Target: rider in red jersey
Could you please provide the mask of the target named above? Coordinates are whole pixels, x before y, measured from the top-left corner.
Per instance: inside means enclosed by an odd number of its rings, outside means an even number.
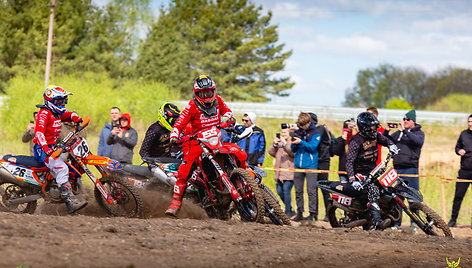
[[[41,108],[38,113],[35,128],[35,136],[33,140],[34,145],[34,155],[37,160],[43,163],[52,171],[56,174],[56,181],[61,193],[62,198],[66,204],[68,214],[72,213],[84,207],[88,202],[79,202],[74,198],[69,180],[69,170],[67,164],[60,158],[54,159],[50,156],[53,152],[52,146],[55,145],[58,138],[61,132],[61,122],[72,122],[77,123],[83,120],[74,112],[66,110],[65,104],[67,104],[68,95],[73,94],[60,87],[56,86],[50,86],[46,88],[43,97],[45,106],[38,106]]]
[[[183,131],[187,132],[190,127],[193,133],[195,133],[202,129],[218,125],[231,119],[233,115],[232,111],[228,107],[224,102],[221,97],[215,94],[216,88],[215,82],[208,75],[200,75],[195,79],[194,86],[194,97],[183,111],[174,126],[172,130],[170,138],[173,143],[180,137]],[[182,147],[186,147],[184,159],[178,170],[178,174],[176,183],[174,187],[174,192],[173,201],[168,209],[165,214],[176,217],[180,209],[183,195],[187,186],[187,180],[193,164],[202,153],[202,149],[198,144],[194,139]],[[247,156],[240,148],[235,154],[240,163],[241,167],[245,168]]]

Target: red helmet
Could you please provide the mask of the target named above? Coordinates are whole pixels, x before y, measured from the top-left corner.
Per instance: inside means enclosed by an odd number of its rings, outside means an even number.
[[[215,82],[209,76],[205,75],[200,75],[195,79],[194,86],[194,97],[200,109],[206,113],[211,115],[213,111],[214,110],[216,115],[216,109],[215,109],[211,109],[215,107],[216,93],[215,95],[216,87]]]

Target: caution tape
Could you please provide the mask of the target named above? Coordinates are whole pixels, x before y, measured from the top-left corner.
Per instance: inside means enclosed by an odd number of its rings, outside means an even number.
[[[344,175],[348,173],[344,171],[327,170],[309,169],[284,168],[278,168],[264,167],[260,167],[265,170],[280,171],[294,172],[309,173],[327,173],[342,174]],[[443,176],[439,175],[425,175],[405,174],[397,174],[401,177],[411,177],[432,178],[437,178],[447,182],[445,183],[454,181],[459,182],[472,182],[472,180],[463,179],[451,178],[447,178]]]

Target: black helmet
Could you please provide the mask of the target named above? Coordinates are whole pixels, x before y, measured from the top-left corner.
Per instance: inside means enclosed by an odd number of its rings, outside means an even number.
[[[164,127],[170,131],[172,130],[172,128],[180,115],[180,111],[178,107],[172,103],[166,102],[160,107],[158,115],[158,120]]]
[[[374,114],[367,112],[363,112],[358,115],[357,120],[357,126],[359,131],[362,136],[366,138],[371,140],[376,139],[377,135],[377,128],[378,130],[380,124],[379,123],[378,119],[376,118]]]
[[[212,116],[216,115],[217,111],[216,107],[217,105],[217,101],[215,92],[216,88],[215,82],[209,76],[205,75],[200,75],[195,79],[194,84],[194,96],[195,102],[200,110],[207,116]]]

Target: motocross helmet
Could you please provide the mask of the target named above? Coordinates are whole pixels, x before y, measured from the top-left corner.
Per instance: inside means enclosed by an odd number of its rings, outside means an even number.
[[[378,130],[380,124],[378,120],[375,116],[374,114],[367,112],[363,112],[358,115],[357,120],[357,126],[359,130],[360,135],[370,140],[373,140],[377,138],[377,128]]]
[[[209,76],[205,75],[200,75],[195,79],[194,86],[194,96],[195,102],[200,110],[207,116],[212,116],[216,115],[217,111],[216,106],[217,108],[217,103],[215,91],[216,91],[216,87],[215,83]]]
[[[162,104],[160,108],[157,116],[158,120],[167,130],[171,131],[174,125],[181,113],[178,107],[171,103],[167,102],[163,104]]]
[[[45,106],[50,109],[53,113],[60,115],[62,115],[66,110],[66,105],[68,101],[68,95],[73,95],[73,94],[58,86],[50,85],[45,90],[44,95],[43,93],[44,102]]]

